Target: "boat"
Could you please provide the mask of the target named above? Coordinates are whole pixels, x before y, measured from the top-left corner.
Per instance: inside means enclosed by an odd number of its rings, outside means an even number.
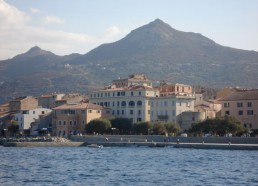
[[[103,145],[93,144],[89,144],[91,145],[87,145],[87,147],[94,148],[103,148]]]

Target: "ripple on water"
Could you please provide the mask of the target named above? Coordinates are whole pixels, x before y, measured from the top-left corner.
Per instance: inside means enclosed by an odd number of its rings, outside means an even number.
[[[1,169],[0,174],[0,185],[92,185],[258,185],[258,180],[257,176],[258,168],[258,153],[253,151],[206,150],[166,148],[116,147],[99,149],[67,147],[51,148],[47,147],[35,148],[6,148],[0,147],[1,160],[0,165]]]

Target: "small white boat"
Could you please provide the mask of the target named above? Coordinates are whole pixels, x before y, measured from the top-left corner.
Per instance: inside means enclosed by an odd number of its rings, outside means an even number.
[[[103,148],[103,145],[93,144],[89,144],[91,145],[87,145],[87,147],[94,148]]]

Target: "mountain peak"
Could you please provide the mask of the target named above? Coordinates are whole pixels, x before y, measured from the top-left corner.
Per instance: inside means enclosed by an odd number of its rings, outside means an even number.
[[[40,47],[36,46],[32,47],[31,50],[30,48],[28,52],[34,52],[32,53],[42,51],[42,49]]]

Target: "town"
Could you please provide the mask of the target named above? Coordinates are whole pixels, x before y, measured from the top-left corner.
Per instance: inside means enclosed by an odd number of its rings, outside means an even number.
[[[121,126],[128,121],[136,125],[142,123],[152,123],[157,126],[160,123],[172,123],[174,128],[173,132],[166,130],[155,130],[148,128],[140,134],[163,134],[170,135],[185,134],[192,129],[194,124],[221,117],[228,116],[235,118],[245,130],[243,134],[249,136],[256,133],[258,128],[258,120],[257,116],[258,106],[258,89],[247,90],[232,88],[226,88],[222,90],[221,96],[214,99],[204,99],[203,92],[194,92],[192,86],[183,84],[170,84],[166,82],[162,82],[157,86],[154,87],[151,80],[145,74],[133,74],[126,78],[113,80],[112,84],[101,89],[92,91],[89,96],[85,96],[73,93],[69,94],[57,93],[52,93],[48,95],[43,95],[36,98],[29,96],[17,98],[7,103],[0,105],[0,128],[2,137],[15,136],[42,136],[46,135],[51,136],[68,137],[71,135],[81,135],[86,133],[87,125],[92,121],[99,119],[113,120],[116,119],[121,122]],[[114,134],[132,134],[132,131],[126,131],[119,130],[119,126],[116,128],[110,126],[104,133]],[[214,131],[203,131],[197,135],[205,135],[209,136],[214,135]],[[224,135],[232,135],[231,131],[225,131]],[[98,132],[97,128],[93,133]]]

